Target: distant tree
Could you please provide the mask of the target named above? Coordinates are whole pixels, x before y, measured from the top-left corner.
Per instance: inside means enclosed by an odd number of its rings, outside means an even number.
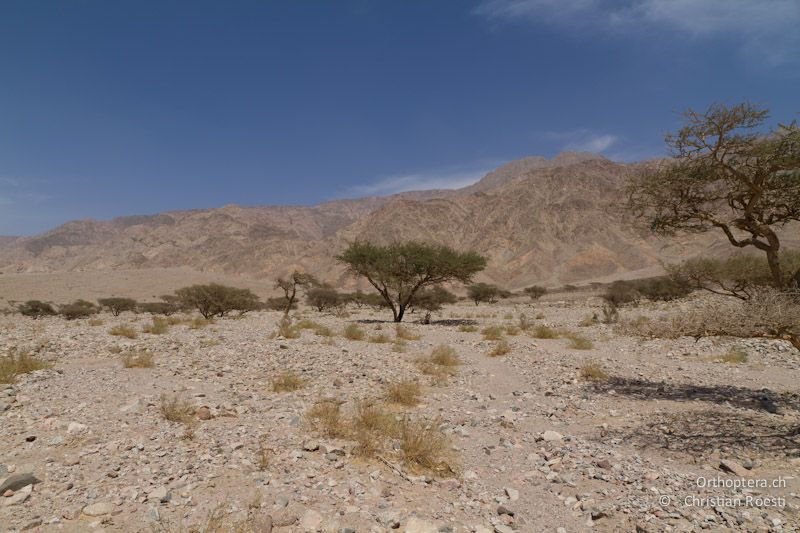
[[[425,325],[430,323],[432,313],[440,311],[444,305],[452,304],[458,302],[458,297],[454,294],[439,286],[434,286],[430,288],[421,290],[416,294],[409,307],[412,311],[416,309],[424,310],[426,313],[422,321]]]
[[[17,310],[24,316],[30,317],[34,319],[37,319],[44,316],[52,316],[57,314],[56,311],[50,303],[44,302],[37,300],[29,300],[17,306]]]
[[[306,299],[308,304],[321,312],[325,310],[337,307],[343,304],[344,300],[342,296],[334,289],[330,287],[313,287],[306,291]]]
[[[721,231],[732,245],[738,248],[753,247],[765,253],[770,272],[772,284],[781,290],[793,283],[800,283],[800,270],[791,274],[783,271],[779,259],[781,243],[776,231],[791,221],[800,221],[800,129],[795,121],[766,132],[760,131],[769,112],[747,102],[729,107],[721,104],[714,104],[704,112],[689,110],[685,113],[685,125],[680,131],[665,138],[673,153],[673,160],[652,171],[647,171],[632,177],[627,187],[627,207],[633,215],[647,221],[655,233],[669,235],[679,231],[704,232],[714,229]]]
[[[96,305],[86,300],[79,299],[67,304],[61,305],[58,310],[59,314],[68,320],[88,317],[98,313],[99,309]]]
[[[269,310],[285,312],[287,308],[287,300],[283,297],[272,297],[265,300],[264,307]],[[289,310],[294,310],[297,308],[297,304],[298,303],[294,302]]]
[[[525,294],[531,298],[531,300],[537,300],[547,293],[547,289],[541,286],[533,285],[534,286],[527,287],[523,290],[524,294]]]
[[[136,300],[129,298],[111,297],[109,298],[104,298],[98,299],[98,302],[101,307],[109,310],[113,316],[118,316],[123,312],[136,310],[137,306]]]
[[[258,297],[249,290],[214,283],[205,285],[195,285],[178,289],[176,295],[182,303],[185,308],[192,308],[198,310],[205,319],[215,316],[222,317],[235,310],[243,314],[258,307],[259,303]]]
[[[473,284],[467,287],[467,296],[477,305],[482,302],[495,303],[502,292],[497,286],[484,283],[476,283],[478,284]]]
[[[284,291],[285,303],[283,309],[286,315],[295,306],[298,290],[303,289],[307,290],[312,287],[319,285],[319,282],[311,275],[307,273],[303,273],[295,270],[291,275],[285,278],[281,277],[277,278],[275,284],[275,288],[279,288]]]
[[[451,281],[469,283],[474,275],[486,267],[486,258],[472,252],[459,252],[445,246],[413,242],[398,242],[383,246],[360,241],[355,241],[336,259],[347,265],[350,274],[364,277],[378,292],[392,311],[395,322],[401,322],[406,310],[413,301],[418,291],[424,288]]]

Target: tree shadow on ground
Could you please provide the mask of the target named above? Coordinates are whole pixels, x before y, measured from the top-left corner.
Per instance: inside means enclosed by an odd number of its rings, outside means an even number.
[[[698,454],[719,448],[728,453],[757,455],[762,454],[800,457],[800,425],[796,419],[787,421],[784,417],[773,416],[766,413],[732,412],[719,409],[706,409],[671,413],[656,413],[647,417],[646,422],[635,427],[608,431],[600,440],[608,438],[618,438],[635,447],[646,448],[659,448],[672,451]]]
[[[800,393],[780,393],[765,389],[760,390],[727,385],[701,385],[661,382],[629,378],[613,377],[605,381],[593,383],[588,388],[597,393],[608,393],[613,390],[615,394],[643,400],[700,401],[718,404],[728,404],[734,407],[780,413],[787,410],[800,411]]]

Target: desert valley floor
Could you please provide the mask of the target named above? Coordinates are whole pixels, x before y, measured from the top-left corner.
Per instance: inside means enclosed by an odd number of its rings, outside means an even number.
[[[400,343],[386,312],[353,309],[346,317],[304,309],[292,314],[295,325],[306,319],[297,339],[276,335],[281,313],[257,312],[207,323],[175,320],[162,334],[144,333],[150,315],[100,315],[93,320],[29,319],[16,315],[0,316],[0,351],[29,352],[53,366],[20,376],[14,384],[0,385],[0,495],[0,531],[244,531],[405,532],[752,531],[796,531],[800,524],[800,394],[800,356],[787,342],[714,338],[650,339],[621,335],[614,326],[586,320],[601,309],[600,299],[588,293],[549,295],[543,301],[474,306],[465,302],[445,308],[429,326],[416,323],[420,314],[410,314]],[[389,436],[367,452],[347,432],[326,431],[308,411],[321,401],[340,408],[342,426],[370,399],[394,421],[430,436],[445,434],[443,454],[427,470],[404,459],[398,436]],[[390,386],[415,381],[422,387],[418,405],[401,406],[385,398]],[[592,342],[589,349],[577,349],[565,338],[536,338],[535,326],[574,331]],[[422,361],[440,344],[453,348],[461,364],[444,368]],[[623,320],[657,315],[677,304],[645,304],[622,311]],[[161,412],[167,399],[193,406],[182,422],[167,421]],[[510,352],[490,357],[500,341],[485,339],[482,330],[499,325]],[[125,368],[122,358],[133,353],[153,355],[151,368]],[[302,380],[297,391],[274,392],[273,380],[290,374]],[[768,480],[770,487],[741,488],[708,486],[739,480]],[[363,341],[342,337],[346,325],[355,324],[365,332]],[[724,362],[720,358],[734,349],[747,354],[746,362]],[[134,339],[109,334],[115,325],[131,327]],[[605,371],[594,379],[583,372],[587,367]],[[694,498],[729,498],[710,503]]]

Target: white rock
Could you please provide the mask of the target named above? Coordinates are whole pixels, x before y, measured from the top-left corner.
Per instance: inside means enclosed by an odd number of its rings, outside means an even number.
[[[318,530],[322,522],[323,518],[321,514],[314,510],[310,509],[305,511],[301,518],[299,523],[299,527],[304,531],[313,532]]]
[[[69,434],[76,435],[85,433],[88,429],[86,425],[76,422],[70,422],[68,426],[67,431]]]
[[[548,430],[544,432],[543,437],[544,440],[549,442],[554,441],[561,441],[563,437],[562,436],[561,434],[555,431],[552,430]]]
[[[437,533],[438,529],[435,525],[427,521],[419,519],[415,517],[411,517],[407,522],[404,529],[404,533]]]

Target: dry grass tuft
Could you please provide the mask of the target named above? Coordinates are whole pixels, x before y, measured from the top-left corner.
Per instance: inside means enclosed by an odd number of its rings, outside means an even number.
[[[414,381],[402,381],[388,384],[386,388],[386,399],[393,403],[405,406],[415,406],[420,403],[421,389],[419,384]]]
[[[743,364],[748,361],[748,357],[747,353],[740,349],[731,349],[726,353],[719,356],[715,356],[711,358],[712,360],[730,364]]]
[[[343,336],[350,340],[362,340],[365,338],[365,334],[363,330],[357,324],[351,323],[346,326],[343,331]]]
[[[295,327],[300,330],[307,329],[313,330],[319,328],[320,324],[308,319],[304,318],[296,323]]]
[[[189,328],[194,330],[203,328],[209,325],[214,324],[213,318],[208,319],[200,318],[193,318],[189,323]]]
[[[407,348],[407,345],[405,341],[401,339],[396,339],[393,343],[392,347],[392,351],[398,353],[402,353],[406,352]]]
[[[331,338],[336,336],[335,331],[328,327],[323,325],[319,325],[318,327],[314,329],[316,335],[319,336]]]
[[[489,340],[496,341],[502,339],[504,335],[504,328],[500,326],[490,326],[483,329],[482,333],[485,340]]]
[[[169,329],[169,325],[166,319],[159,317],[154,316],[152,319],[152,324],[143,327],[143,332],[145,333],[154,334],[158,335],[167,333]]]
[[[271,387],[273,392],[292,392],[300,389],[304,387],[306,383],[306,381],[295,374],[290,372],[286,372],[274,377],[271,381]]]
[[[368,340],[371,343],[376,343],[381,344],[393,342],[392,341],[389,336],[383,333],[381,333],[374,335],[370,336]]]
[[[330,399],[326,399],[318,402],[306,412],[305,417],[308,423],[317,431],[326,437],[333,438],[341,438],[348,435],[348,429],[346,421],[341,417],[341,401]]]
[[[511,352],[511,347],[506,340],[500,340],[488,354],[489,356],[493,357],[502,356],[507,354]]]
[[[261,443],[256,451],[254,455],[254,461],[257,468],[261,471],[266,471],[269,467],[275,454],[274,450],[265,446],[264,443]]]
[[[417,472],[423,471],[432,472],[439,475],[448,476],[455,474],[453,455],[450,441],[446,435],[420,421],[413,421],[406,419],[399,424],[399,438],[401,445],[400,455],[405,465],[409,470]]]
[[[463,324],[459,326],[458,330],[462,332],[475,332],[479,329],[476,326],[472,325],[467,325]]]
[[[579,375],[580,379],[587,381],[607,381],[610,376],[599,363],[593,361],[589,361],[580,366]]]
[[[559,336],[557,331],[544,325],[536,325],[533,331],[533,337],[540,339],[555,339]]]
[[[172,395],[162,394],[160,398],[160,412],[165,419],[171,422],[176,422],[186,424],[190,424],[193,420],[194,408],[189,401],[177,395]]]
[[[15,382],[18,375],[24,374],[39,370],[51,368],[51,364],[36,358],[25,352],[17,352],[15,348],[6,356],[0,358],[0,383],[6,384],[10,384]]]
[[[96,326],[100,326],[104,323],[102,319],[94,318],[88,320],[88,325],[95,327]]]
[[[133,328],[126,326],[116,326],[110,329],[109,332],[112,336],[119,336],[128,338],[133,339],[137,338],[137,333]]]
[[[150,368],[154,367],[154,359],[152,354],[148,352],[135,352],[126,354],[123,358],[123,368]]]
[[[461,361],[456,352],[452,347],[443,344],[435,347],[432,351],[430,357],[430,362],[436,365],[453,367],[461,364]]]
[[[275,336],[280,337],[287,339],[295,339],[300,337],[300,330],[297,326],[293,325],[290,316],[284,315],[279,322],[278,327],[275,333]]]
[[[507,335],[511,336],[515,336],[519,334],[520,333],[520,329],[515,326],[511,325],[505,327],[505,331]]]
[[[407,328],[400,324],[396,324],[395,330],[396,338],[399,339],[412,341],[415,340],[420,340],[421,336],[413,333]]]
[[[561,333],[562,337],[569,339],[568,347],[575,349],[584,350],[592,349],[594,346],[591,340],[583,336],[571,331],[566,331]]]

